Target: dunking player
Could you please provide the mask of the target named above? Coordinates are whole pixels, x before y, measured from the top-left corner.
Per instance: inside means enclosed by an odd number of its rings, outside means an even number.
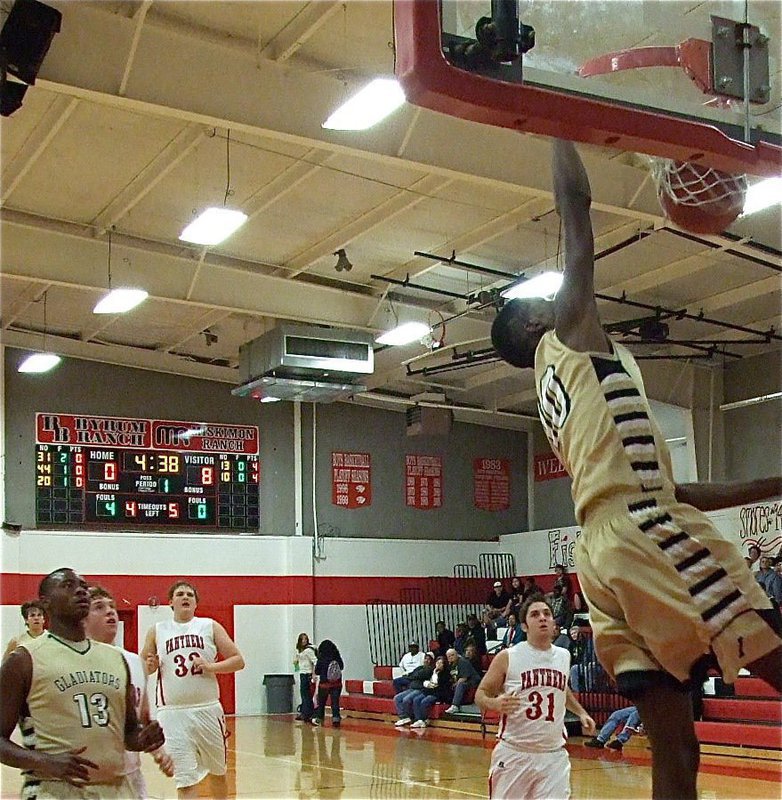
[[[82,626],[90,605],[86,582],[71,569],[61,568],[44,577],[39,588],[40,599],[49,618],[49,631],[16,649],[4,662],[0,671],[0,693],[2,700],[0,739],[0,762],[24,770],[25,781],[22,796],[26,800],[93,800],[104,799],[125,800],[134,795],[124,776],[124,749],[152,751],[160,747],[165,739],[156,721],[140,726],[136,717],[127,665],[116,648],[87,639]],[[18,720],[25,746],[21,747],[9,739]]]
[[[563,284],[554,300],[513,300],[502,309],[492,327],[492,341],[501,358],[518,367],[535,367],[540,417],[550,442],[571,476],[576,517],[583,530],[575,551],[579,578],[589,604],[598,657],[624,694],[633,699],[645,723],[653,753],[653,797],[695,798],[699,749],[694,730],[688,682],[702,682],[705,669],[716,662],[730,683],[744,666],[782,690],[782,643],[778,618],[735,547],[721,537],[701,511],[748,503],[782,493],[782,479],[769,479],[740,484],[674,484],[668,449],[649,411],[640,371],[628,350],[608,338],[601,326],[594,295],[594,262],[590,187],[584,166],[571,142],[555,141],[553,161],[555,200],[565,231],[566,261]]]
[[[18,637],[14,637],[9,640],[3,658],[13,652],[17,647],[33,640],[39,636],[44,632],[45,618],[44,610],[40,601],[35,600],[26,602],[22,604],[20,610],[25,623],[26,630]]]
[[[243,657],[223,626],[211,619],[195,617],[198,595],[194,585],[181,580],[170,587],[168,596],[174,615],[173,620],[158,623],[148,632],[142,654],[148,673],[158,669],[157,695],[158,719],[167,736],[167,749],[174,762],[174,777],[180,798],[199,797],[199,785],[209,774],[211,798],[227,798],[226,731],[224,713],[219,700],[219,691],[215,674],[236,672],[244,667]],[[216,661],[218,653],[223,660]]]
[[[565,744],[564,720],[566,708],[578,715],[585,733],[593,737],[596,729],[594,722],[569,689],[570,654],[568,650],[553,645],[552,640],[556,630],[551,608],[544,599],[529,598],[521,607],[522,628],[527,634],[527,640],[500,652],[492,661],[476,692],[475,701],[485,711],[494,711],[501,714],[498,741],[492,754],[489,781],[491,799],[546,798],[550,800],[564,800],[570,796],[570,763]]]
[[[119,619],[114,598],[105,588],[98,586],[91,586],[89,590],[90,600],[90,609],[85,621],[85,632],[88,638],[110,645],[114,643],[116,637]],[[118,648],[126,661],[132,686],[136,714],[141,721],[150,720],[149,706],[146,689],[146,676],[143,664],[138,655],[123,648]],[[133,797],[139,800],[145,800],[148,796],[145,781],[142,773],[139,752],[125,751],[125,775],[133,791]],[[173,762],[163,747],[151,754],[163,773],[171,777],[173,773]]]

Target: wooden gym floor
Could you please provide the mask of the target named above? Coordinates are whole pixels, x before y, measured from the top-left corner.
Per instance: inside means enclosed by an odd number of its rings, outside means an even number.
[[[278,799],[297,798],[352,799],[433,798],[487,798],[487,773],[493,739],[481,740],[479,734],[427,729],[420,733],[408,729],[396,730],[392,724],[344,718],[341,729],[333,729],[328,721],[321,729],[295,722],[288,716],[229,719],[230,782],[237,797]],[[568,746],[572,764],[571,783],[573,800],[649,798],[651,793],[650,760],[646,740],[638,736],[620,753],[583,748],[580,737],[572,739]],[[746,755],[723,748],[721,754],[704,754],[699,782],[700,796],[705,800],[724,800],[728,798],[780,798],[782,791],[779,751],[754,751]],[[159,774],[149,757],[142,757],[151,798],[176,798],[173,782]],[[2,766],[2,798],[18,797],[21,784],[18,771]]]

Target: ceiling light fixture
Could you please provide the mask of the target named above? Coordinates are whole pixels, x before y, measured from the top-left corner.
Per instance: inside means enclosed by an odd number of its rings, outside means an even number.
[[[396,79],[388,79],[378,78],[369,83],[334,111],[322,125],[324,129],[341,130],[365,130],[373,126],[392,113],[405,102],[405,95],[400,85]]]
[[[41,352],[28,355],[17,367],[19,373],[37,374],[46,373],[56,366],[61,362],[61,357],[57,354],[46,352]],[[47,301],[48,291],[43,293],[43,350],[46,351],[47,319]]]
[[[539,274],[529,279],[523,279],[501,292],[501,296],[507,300],[519,298],[538,298],[552,299],[562,285],[563,273],[548,271]]]
[[[346,271],[352,271],[353,265],[348,258],[344,248],[340,248],[332,254],[338,257],[335,269],[337,272]]]
[[[431,333],[431,329],[429,325],[421,322],[407,322],[398,325],[393,329],[382,334],[375,339],[376,343],[383,345],[398,346],[406,345],[423,338]]]
[[[245,223],[248,218],[247,214],[239,210],[226,208],[228,197],[234,195],[230,185],[231,178],[230,165],[230,129],[226,137],[226,187],[222,207],[209,207],[184,228],[178,239],[194,244],[208,246],[219,244],[226,239]]]
[[[148,298],[148,292],[142,289],[125,287],[112,289],[111,257],[112,253],[112,229],[107,232],[108,242],[107,270],[108,274],[108,292],[93,308],[93,314],[116,314],[125,313],[131,310]]]
[[[741,216],[747,216],[769,207],[773,205],[782,203],[782,178],[778,177],[774,177],[760,181],[749,186],[746,193],[745,201]]]

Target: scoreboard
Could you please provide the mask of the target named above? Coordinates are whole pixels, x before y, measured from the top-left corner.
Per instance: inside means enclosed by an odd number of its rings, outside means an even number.
[[[71,415],[37,414],[36,473],[36,520],[37,524],[113,526],[176,526],[232,532],[258,530],[260,520],[259,505],[260,466],[258,452],[258,431],[256,427],[156,420],[139,420]],[[126,447],[126,442],[142,446]]]

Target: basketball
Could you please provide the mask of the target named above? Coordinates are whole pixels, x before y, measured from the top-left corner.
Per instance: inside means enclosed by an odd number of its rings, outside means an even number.
[[[721,233],[736,219],[743,209],[747,186],[745,176],[726,173],[694,163],[670,162],[659,185],[658,192],[661,205],[667,218],[683,229],[694,233],[713,234]]]

